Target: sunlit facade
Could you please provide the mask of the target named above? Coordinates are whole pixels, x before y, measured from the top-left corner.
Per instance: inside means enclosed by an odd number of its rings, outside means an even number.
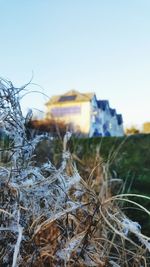
[[[65,94],[51,97],[49,101],[46,103],[47,111],[46,115],[46,119],[54,120],[58,123],[63,123],[69,127],[74,133],[79,133],[85,136],[90,136],[88,137],[97,136],[123,136],[123,123],[120,118],[121,123],[119,126],[116,112],[113,114],[112,110],[109,106],[109,102],[106,100],[97,100],[95,93],[81,93],[75,90],[71,90]]]

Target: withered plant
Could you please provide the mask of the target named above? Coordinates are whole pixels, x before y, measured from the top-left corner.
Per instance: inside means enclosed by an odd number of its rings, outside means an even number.
[[[3,129],[10,138],[9,146],[6,148],[9,154],[9,158],[7,164],[0,165],[0,266],[9,267],[9,266],[36,267],[57,266],[61,267],[82,266],[92,266],[103,267],[107,266],[120,267],[128,267],[149,266],[150,238],[142,234],[140,225],[136,222],[131,221],[121,210],[120,203],[126,201],[133,204],[137,207],[145,212],[150,216],[150,212],[134,201],[134,195],[112,195],[107,169],[101,158],[96,157],[96,162],[90,175],[82,178],[77,170],[74,158],[69,151],[67,144],[71,135],[68,131],[64,137],[61,166],[57,168],[48,160],[42,164],[37,164],[34,157],[34,152],[37,145],[45,136],[43,135],[30,139],[27,135],[26,123],[30,118],[31,112],[24,119],[20,105],[20,98],[25,87],[19,88],[15,88],[12,83],[1,79],[0,84],[0,119]]]

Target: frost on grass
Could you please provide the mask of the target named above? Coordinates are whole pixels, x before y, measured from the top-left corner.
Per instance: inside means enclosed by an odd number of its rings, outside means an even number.
[[[36,146],[46,137],[43,135],[30,139],[27,134],[26,123],[30,118],[32,113],[31,110],[24,119],[20,105],[20,100],[23,90],[27,90],[26,87],[19,88],[15,88],[11,82],[0,80],[0,122],[10,139],[8,150],[9,160],[6,165],[0,166],[0,241],[0,266],[20,266],[24,267],[29,266],[35,267],[54,266],[104,266],[148,266],[148,262],[150,246],[149,238],[143,235],[139,224],[128,219],[119,208],[118,202],[124,199],[120,196],[115,198],[111,197],[111,193],[107,186],[108,182],[106,178],[105,166],[101,167],[99,171],[101,187],[99,192],[95,192],[91,184],[86,177],[81,177],[72,158],[67,145],[68,141],[71,137],[71,133],[67,133],[64,137],[62,156],[62,161],[58,169],[48,160],[43,164],[40,165],[36,163],[34,153]],[[99,186],[96,181],[97,189]]]
[[[148,238],[142,235],[141,232],[141,225],[140,227],[139,223],[135,222],[132,221],[127,218],[125,218],[122,223],[123,229],[124,232],[126,236],[130,234],[128,233],[133,233],[138,239],[141,243],[142,244],[146,247],[146,248],[150,253],[150,238]]]

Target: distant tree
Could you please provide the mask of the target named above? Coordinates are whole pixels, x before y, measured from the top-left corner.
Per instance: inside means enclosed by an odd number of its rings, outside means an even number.
[[[131,127],[126,129],[125,131],[126,135],[139,134],[140,132],[140,130],[135,127],[137,126],[131,126]]]

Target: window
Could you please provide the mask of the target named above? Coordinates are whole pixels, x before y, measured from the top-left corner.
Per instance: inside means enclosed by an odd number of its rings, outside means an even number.
[[[69,95],[67,96],[62,96],[59,98],[59,102],[72,101],[76,99],[76,95]]]
[[[79,114],[81,113],[81,109],[80,106],[72,106],[70,107],[63,107],[53,108],[51,111],[52,116],[60,117],[65,116]]]

